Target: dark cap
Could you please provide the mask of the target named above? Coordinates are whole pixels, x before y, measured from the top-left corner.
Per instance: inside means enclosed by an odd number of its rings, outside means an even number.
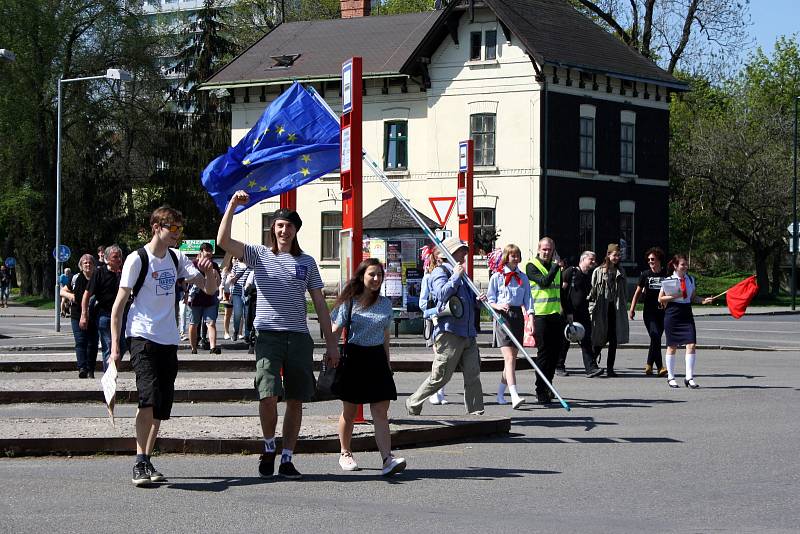
[[[299,231],[302,225],[302,221],[300,217],[296,211],[285,208],[281,208],[274,213],[272,219],[272,225],[278,220],[285,220],[291,222],[295,227]]]

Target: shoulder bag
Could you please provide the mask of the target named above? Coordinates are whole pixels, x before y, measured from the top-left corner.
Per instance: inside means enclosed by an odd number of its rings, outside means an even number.
[[[347,323],[344,330],[344,342],[339,344],[339,349],[340,359],[337,367],[328,367],[325,360],[323,359],[321,370],[316,384],[315,393],[315,400],[320,401],[331,400],[339,398],[335,390],[335,384],[340,381],[346,354],[347,340],[352,319],[353,300],[351,298],[348,308],[348,316]]]

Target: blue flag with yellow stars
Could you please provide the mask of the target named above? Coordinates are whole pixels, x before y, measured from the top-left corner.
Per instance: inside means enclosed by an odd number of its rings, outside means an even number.
[[[340,127],[335,118],[311,95],[300,84],[296,82],[269,105],[256,124],[236,146],[230,148],[227,153],[214,159],[202,173],[202,183],[219,209],[223,214],[232,195],[238,190],[248,191],[251,202],[237,208],[237,213],[265,199],[296,188],[339,168],[340,164]]]

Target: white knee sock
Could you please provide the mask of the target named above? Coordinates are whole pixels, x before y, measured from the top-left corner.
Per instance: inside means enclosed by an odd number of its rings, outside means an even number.
[[[516,400],[517,399],[519,398],[519,395],[517,391],[516,385],[508,385],[508,389],[511,395],[512,399]]]
[[[673,379],[675,375],[675,369],[676,355],[667,353],[665,356],[667,370],[668,372],[668,379]]]
[[[685,356],[685,361],[686,371],[685,375],[687,380],[693,379],[694,375],[694,370],[696,357],[696,353],[692,352],[691,354],[687,352]]]

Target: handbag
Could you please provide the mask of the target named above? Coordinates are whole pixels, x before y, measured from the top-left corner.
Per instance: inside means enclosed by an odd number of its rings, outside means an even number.
[[[338,399],[339,395],[335,392],[337,383],[341,381],[346,352],[346,342],[350,327],[353,303],[351,298],[348,311],[348,320],[344,330],[344,343],[339,344],[340,361],[338,367],[329,367],[323,358],[321,370],[316,382],[314,399],[317,401],[322,401]]]
[[[525,347],[536,347],[536,343],[534,335],[534,317],[531,315],[527,315],[524,328],[523,345]]]

